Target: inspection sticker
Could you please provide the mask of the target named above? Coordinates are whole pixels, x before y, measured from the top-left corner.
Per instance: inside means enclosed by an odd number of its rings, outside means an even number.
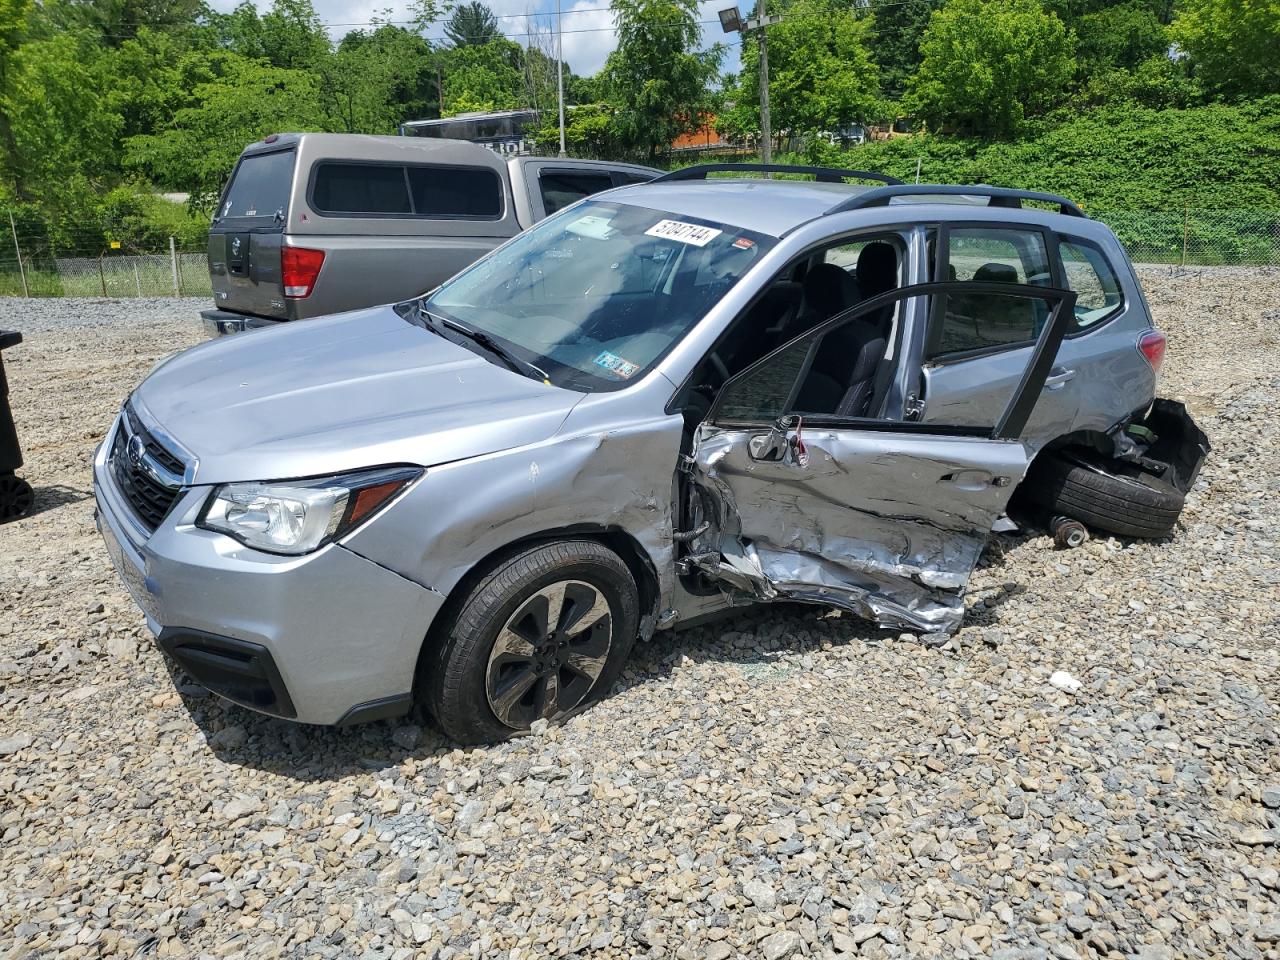
[[[696,224],[667,219],[663,219],[644,232],[646,235],[681,242],[699,247],[703,247],[717,236],[721,234],[721,230]]]
[[[623,379],[630,379],[641,367],[605,350],[595,358],[594,363],[609,370]]]

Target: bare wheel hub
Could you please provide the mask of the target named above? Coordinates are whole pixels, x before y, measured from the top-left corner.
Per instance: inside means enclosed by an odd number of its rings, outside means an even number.
[[[503,724],[516,729],[526,728],[536,719],[561,715],[583,702],[602,672],[612,644],[613,616],[609,602],[595,586],[579,580],[565,580],[546,585],[521,602],[496,637],[486,669],[486,696],[495,715]]]

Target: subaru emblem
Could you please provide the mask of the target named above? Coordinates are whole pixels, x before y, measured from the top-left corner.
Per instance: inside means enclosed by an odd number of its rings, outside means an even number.
[[[126,451],[129,460],[134,467],[141,466],[145,452],[145,443],[141,436],[135,435],[129,440]]]

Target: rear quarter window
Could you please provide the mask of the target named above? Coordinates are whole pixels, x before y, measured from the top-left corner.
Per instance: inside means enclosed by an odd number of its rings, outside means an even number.
[[[223,200],[219,213],[219,219],[273,217],[279,212],[282,217],[286,214],[293,176],[295,153],[292,149],[244,156],[236,168]]]
[[[415,215],[433,217],[456,217],[500,219],[503,213],[503,188],[501,180],[493,170],[485,167],[444,167],[412,166],[407,169]]]
[[[1066,236],[1059,236],[1059,248],[1063,264],[1066,286],[1077,294],[1074,321],[1070,331],[1082,331],[1093,327],[1115,315],[1123,307],[1123,296],[1117,275],[1100,247],[1090,241]]]

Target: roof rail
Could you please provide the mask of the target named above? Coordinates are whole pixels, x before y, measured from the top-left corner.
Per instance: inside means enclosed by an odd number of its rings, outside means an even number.
[[[819,182],[840,183],[846,178],[873,180],[890,185],[900,185],[904,182],[888,175],[875,172],[824,167],[780,164],[748,163],[709,163],[696,165],[670,172],[656,178],[648,183],[656,183],[689,180],[706,180],[709,174],[717,172],[760,172],[813,175]]]
[[[1073,202],[1059,195],[984,185],[897,184],[868,190],[843,200],[827,211],[827,215],[853,210],[886,205],[896,197],[936,196],[987,197],[990,207],[1021,208],[1023,200],[1033,200],[1057,205],[1060,213],[1065,215],[1086,218],[1086,214]]]

